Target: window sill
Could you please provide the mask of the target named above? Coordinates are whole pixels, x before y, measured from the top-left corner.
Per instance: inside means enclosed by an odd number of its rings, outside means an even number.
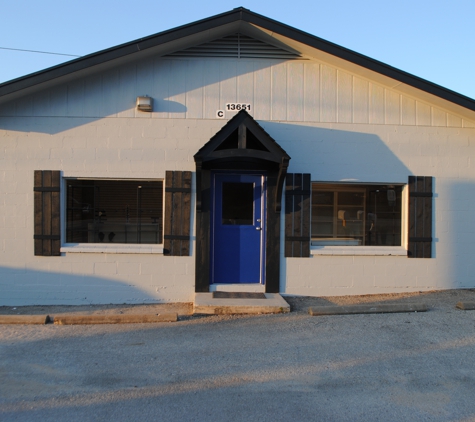
[[[151,244],[88,244],[84,243],[80,244],[75,244],[69,243],[61,247],[60,251],[64,253],[104,253],[127,254],[163,254],[163,245]]]
[[[389,247],[381,246],[311,246],[311,255],[341,255],[378,256],[407,256],[407,251],[404,247],[398,246],[387,246]]]

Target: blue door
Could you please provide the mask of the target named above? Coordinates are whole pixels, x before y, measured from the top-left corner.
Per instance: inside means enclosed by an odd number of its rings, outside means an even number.
[[[212,183],[211,246],[211,283],[264,283],[265,197],[264,175],[214,173]]]

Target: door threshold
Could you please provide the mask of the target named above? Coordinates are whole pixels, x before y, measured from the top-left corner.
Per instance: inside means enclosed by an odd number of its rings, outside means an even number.
[[[233,292],[247,292],[251,293],[255,292],[260,293],[265,293],[265,285],[257,283],[251,283],[245,284],[247,283],[230,284],[226,283],[221,284],[217,283],[215,284],[211,284],[209,291],[212,292],[216,291]]]

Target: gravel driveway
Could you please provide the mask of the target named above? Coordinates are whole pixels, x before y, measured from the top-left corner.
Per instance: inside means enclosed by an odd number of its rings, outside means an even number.
[[[174,323],[74,326],[42,326],[0,325],[0,421],[329,421],[475,421],[475,311],[462,311],[454,308],[458,301],[475,301],[475,290],[459,290],[420,295],[393,295],[331,298],[287,298],[293,310],[290,314],[252,316],[190,316],[189,304],[167,305],[181,310],[180,320]],[[377,303],[426,302],[431,309],[424,313],[310,317],[306,312],[309,306],[326,304]],[[0,308],[0,313],[66,312],[140,312],[140,307],[110,306],[100,308],[54,307]]]

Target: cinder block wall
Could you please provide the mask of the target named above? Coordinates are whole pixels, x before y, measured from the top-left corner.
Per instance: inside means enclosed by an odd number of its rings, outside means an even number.
[[[474,287],[475,224],[471,220],[475,210],[475,171],[473,166],[475,131],[473,122],[444,109],[443,102],[429,104],[317,61],[301,63],[244,60],[233,63],[213,59],[197,66],[186,60],[150,60],[117,68],[100,75],[84,78],[4,104],[0,108],[0,305],[164,302],[193,300],[195,264],[194,257],[166,257],[160,254],[67,253],[60,257],[35,257],[33,253],[33,170],[61,170],[64,177],[123,178],[163,179],[166,170],[195,170],[193,155],[228,121],[215,118],[217,109],[222,109],[227,101],[252,103],[251,113],[265,129],[291,156],[289,171],[311,173],[313,181],[341,181],[391,183],[407,183],[409,175],[434,176],[433,259],[423,259],[389,256],[316,256],[306,259],[282,259],[281,293],[305,295],[337,295],[430,290],[434,289]],[[152,95],[156,109],[153,113],[141,113],[134,109],[136,95]]]
[[[64,177],[164,179],[166,170],[194,170],[193,154],[222,126],[223,121],[153,120],[144,121],[132,118],[86,119],[26,117],[22,118],[8,118],[11,126],[18,125],[18,130],[2,130],[0,140],[3,148],[0,201],[0,279],[0,305],[118,303],[167,302],[193,301],[195,265],[194,257],[168,257],[161,254],[133,253],[64,253],[59,257],[34,256],[33,227],[33,171],[40,169],[61,170]],[[65,203],[65,189],[62,189],[62,203]]]
[[[318,125],[314,133],[322,132],[323,136],[316,136],[306,142],[315,143],[313,151],[300,161],[297,145],[305,143],[305,133],[309,131],[309,127],[295,128],[292,142],[279,141],[293,158],[292,171],[306,171],[312,167],[312,181],[338,181],[347,179],[356,182],[382,182],[407,183],[407,175],[434,176],[433,218],[433,259],[411,259],[400,256],[313,256],[307,259],[287,258],[282,267],[281,290],[287,294],[321,296],[399,292],[457,288],[471,288],[475,286],[473,254],[475,250],[475,224],[472,220],[475,210],[475,170],[472,163],[475,152],[475,131],[470,128],[439,128],[408,126],[376,125],[334,125]],[[309,156],[315,156],[315,165],[311,166]]]

